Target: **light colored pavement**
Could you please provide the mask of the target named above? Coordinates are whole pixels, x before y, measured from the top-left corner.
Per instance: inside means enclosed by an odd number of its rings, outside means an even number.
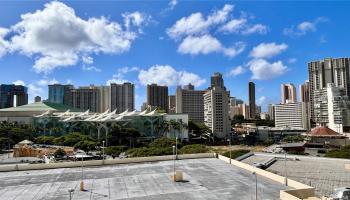
[[[81,168],[69,168],[45,170],[8,172],[4,173],[0,173],[0,199],[3,200],[60,199],[65,200],[69,199],[68,189],[74,188],[73,199],[150,199],[157,199],[161,200],[166,199],[179,199],[183,200],[192,199],[208,199],[213,200],[224,199],[231,199],[250,200],[255,198],[255,179],[253,175],[248,172],[232,166],[218,159],[193,159],[177,161],[177,169],[183,170],[185,181],[175,183],[171,181],[170,177],[173,167],[173,161],[166,161],[150,163],[117,165],[92,168],[84,168],[84,178],[86,192],[79,191],[79,184],[81,177]],[[258,177],[258,193],[259,199],[270,200],[279,199],[279,191],[286,188],[282,185],[262,177]]]
[[[350,170],[346,168],[350,162],[350,160],[313,157],[289,155],[286,162],[287,170],[287,174],[288,178],[292,179],[311,186],[316,188],[316,194],[319,196],[328,195],[332,193],[335,188],[344,187],[350,187]],[[285,170],[284,155],[280,154],[281,159],[279,159],[273,164],[265,170],[285,177]],[[241,161],[248,164],[252,164],[256,162],[260,162],[269,158],[276,156],[277,155],[270,154],[256,153],[255,155]],[[295,160],[296,157],[299,160]]]

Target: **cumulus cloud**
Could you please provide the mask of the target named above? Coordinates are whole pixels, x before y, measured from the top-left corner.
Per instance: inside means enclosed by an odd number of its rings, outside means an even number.
[[[125,28],[117,22],[111,21],[104,17],[96,18],[83,19],[77,16],[74,9],[60,2],[55,1],[45,4],[44,9],[21,15],[21,21],[11,27],[5,34],[11,36],[4,42],[0,32],[0,53],[5,43],[7,51],[20,53],[35,59],[34,68],[36,72],[48,73],[57,68],[62,67],[68,67],[76,64],[82,55],[87,56],[91,54],[104,53],[112,53],[116,54],[125,52],[129,50],[133,41],[137,38],[140,28],[146,22],[145,15],[138,12],[123,14]],[[135,27],[139,31],[132,31],[130,27]]]
[[[302,22],[297,25],[293,25],[290,27],[289,28],[285,28],[283,31],[284,34],[290,36],[302,36],[308,33],[309,32],[313,32],[317,31],[317,25],[320,23],[329,21],[328,20],[328,19],[324,17],[319,17],[311,21],[306,21]]]
[[[265,96],[262,96],[258,98],[257,101],[257,105],[261,105],[259,106],[266,104],[266,100],[267,100]]]
[[[234,6],[232,5],[227,4],[220,10],[216,10],[209,15],[205,18],[202,13],[196,12],[198,13],[194,13],[187,17],[184,17],[179,20],[171,27],[167,29],[167,33],[171,38],[176,39],[186,36],[191,35],[196,35],[208,33],[209,29],[216,25],[226,21],[228,17],[230,12],[233,10]]]
[[[239,33],[245,35],[256,33],[265,34],[269,28],[261,24],[252,24],[248,23],[248,20],[245,16],[238,19],[233,18],[231,14],[234,9],[234,5],[226,4],[223,8],[214,10],[210,13],[207,16],[199,12],[193,13],[176,21],[175,24],[166,30],[168,36],[179,43],[178,50],[179,53],[193,55],[215,53],[221,53],[230,57],[234,57],[243,51],[245,46],[242,42],[238,42],[233,46],[223,45],[215,35],[225,33]]]
[[[83,65],[82,68],[83,71],[88,71],[101,72],[102,70],[101,69],[94,66],[87,66]]]
[[[283,74],[287,71],[288,67],[284,65],[282,61],[278,61],[271,63],[264,59],[252,59],[248,64],[248,66],[250,70],[252,73],[252,79],[262,80],[266,80],[274,78],[279,76]]]
[[[245,35],[253,34],[255,33],[262,34],[266,34],[268,31],[269,30],[267,26],[262,24],[247,24],[248,20],[244,18],[240,18],[242,19],[233,19],[228,22],[222,26],[218,29],[220,32],[229,33],[239,33]]]
[[[169,8],[169,9],[173,10],[177,4],[178,3],[177,0],[170,0],[168,4]]]
[[[245,68],[241,66],[236,66],[238,67],[233,68],[229,71],[228,76],[232,76],[231,77],[239,75],[244,73],[245,72]]]
[[[0,58],[6,54],[7,52],[8,45],[8,41],[7,41],[3,38],[8,34],[9,30],[8,29],[2,28],[0,26]]]
[[[13,82],[13,84],[18,85],[20,85],[25,86],[25,82],[22,80],[17,80]]]
[[[113,75],[113,78],[106,81],[106,85],[111,85],[109,84],[114,83],[121,84],[127,82],[132,82],[134,81],[130,81],[126,79],[125,78],[125,74],[132,72],[136,72],[140,70],[139,69],[138,67],[129,67],[125,66],[117,69],[117,73]]]
[[[270,58],[279,54],[286,50],[288,47],[288,45],[284,43],[280,44],[272,43],[262,43],[255,47],[254,47],[250,53],[250,56],[254,58]]]
[[[172,66],[168,65],[155,65],[146,70],[140,70],[138,77],[139,81],[142,85],[145,85],[155,83],[160,85],[173,86],[181,85],[185,85],[190,83],[196,86],[199,86],[205,83],[206,81],[207,80],[203,79],[196,74],[185,71],[176,71]]]
[[[202,36],[195,37],[193,36],[189,36],[184,39],[181,43],[178,48],[178,52],[182,53],[183,54],[192,54],[190,55],[204,54],[204,55],[215,52],[218,53],[222,53],[230,57],[233,57],[237,55],[242,52],[245,48],[245,44],[240,42],[235,45],[236,46],[228,47],[224,47],[221,43],[220,41],[210,35],[204,35]]]

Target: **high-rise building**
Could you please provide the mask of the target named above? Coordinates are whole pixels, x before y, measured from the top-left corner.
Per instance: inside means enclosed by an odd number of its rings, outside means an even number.
[[[179,85],[176,90],[176,113],[181,113],[188,114],[190,120],[194,122],[201,123],[205,122],[204,121],[204,98],[203,96],[205,92],[204,90],[195,90],[193,85],[189,84],[190,85],[184,86],[182,89]]]
[[[117,109],[116,113],[121,113],[125,111],[126,110],[132,111],[135,109],[134,88],[134,84],[127,82],[126,83],[120,84],[116,84],[112,83],[110,86],[110,94],[111,104],[110,109],[113,110]]]
[[[292,103],[296,103],[297,101],[297,95],[295,86],[291,83],[287,83],[289,84],[281,84],[281,104]]]
[[[256,111],[255,96],[255,84],[253,82],[249,82],[249,118],[254,119],[256,115]]]
[[[268,107],[268,113],[270,117],[270,120],[274,120],[275,118],[275,105],[273,104],[269,104]]]
[[[328,127],[333,130],[337,132],[342,134],[344,133],[344,129],[349,130],[350,126],[350,102],[349,98],[346,94],[344,88],[334,87],[334,83],[331,83],[327,84],[327,92],[328,114]]]
[[[309,87],[310,89],[309,82],[307,81],[305,81],[305,83],[299,86],[300,94],[300,98],[302,106],[303,120],[302,118],[303,127],[307,129],[307,130],[311,129],[311,121],[310,116],[311,118],[310,98],[310,92]]]
[[[168,107],[169,113],[176,113],[176,96],[174,95],[169,95],[168,99],[169,103],[168,101],[169,109]]]
[[[275,127],[279,128],[283,128],[287,127],[292,128],[303,128],[302,117],[302,107],[301,103],[290,103],[286,104],[279,104],[275,105]]]
[[[28,104],[28,98],[27,87],[20,85],[16,85],[12,84],[8,85],[4,84],[1,84],[0,87],[0,109],[5,108],[14,107],[23,105]]]
[[[41,102],[41,97],[40,96],[36,96],[34,99],[34,101],[35,103],[40,102]]]
[[[102,112],[105,110],[101,110],[101,89],[102,88],[91,85],[92,86],[84,87],[80,87],[77,89],[72,89],[71,91],[71,95],[72,107],[77,108],[83,110],[89,110],[92,112]]]
[[[350,58],[339,58],[335,59],[331,58],[327,58],[319,61],[315,61],[308,63],[308,67],[310,87],[310,93],[311,119],[313,123],[321,125],[327,123],[328,123],[328,106],[324,103],[325,101],[327,90],[327,84],[332,82],[334,87],[342,88],[344,91],[346,96],[350,97]]]
[[[147,85],[147,105],[153,107],[151,108],[156,108],[166,111],[164,112],[168,112],[168,87],[166,86],[160,86],[156,84],[150,84],[152,85]]]
[[[222,74],[218,72],[215,72],[211,77],[211,87],[219,87],[224,88],[224,82],[222,76]]]
[[[147,109],[147,102],[143,102],[141,106],[141,111],[143,111]]]
[[[219,138],[227,138],[231,131],[231,127],[229,119],[229,100],[230,94],[225,88],[223,83],[222,75],[219,73],[215,73],[211,78],[211,87],[207,90],[203,96],[204,98],[204,121],[205,125],[209,127],[214,135]]]
[[[48,102],[59,104],[71,105],[72,104],[70,94],[70,90],[74,88],[73,85],[66,85],[58,84],[54,84],[52,85],[48,85],[49,90],[48,93]]]

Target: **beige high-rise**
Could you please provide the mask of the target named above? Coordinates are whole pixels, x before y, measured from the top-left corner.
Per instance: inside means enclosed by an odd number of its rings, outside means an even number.
[[[288,84],[281,84],[281,104],[292,103],[296,103],[297,101],[297,95],[295,86],[291,83],[286,83]]]

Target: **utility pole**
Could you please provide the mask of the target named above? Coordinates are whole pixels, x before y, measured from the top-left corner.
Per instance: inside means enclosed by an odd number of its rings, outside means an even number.
[[[173,177],[174,183],[176,181],[175,172],[175,159],[176,161],[175,148],[177,147],[173,146],[173,162],[174,160],[173,165]]]
[[[259,199],[258,198],[258,183],[257,176],[256,172],[252,172],[252,173],[255,177],[255,200]]]
[[[102,141],[103,145],[102,149],[103,153],[103,163],[104,165],[105,155],[105,141]]]

